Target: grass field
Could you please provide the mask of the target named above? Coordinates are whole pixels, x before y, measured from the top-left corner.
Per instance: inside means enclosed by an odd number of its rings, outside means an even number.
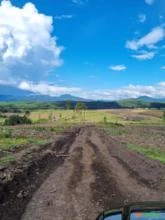
[[[0,164],[7,164],[15,161],[18,158],[14,155],[23,149],[27,149],[32,146],[43,144],[49,142],[54,139],[56,135],[70,126],[80,124],[94,124],[103,128],[112,136],[122,143],[124,147],[127,147],[131,150],[136,151],[146,156],[159,161],[165,164],[165,122],[163,119],[163,111],[159,110],[135,109],[122,109],[118,110],[89,110],[78,112],[71,110],[44,110],[32,111],[29,116],[32,121],[31,125],[3,126],[4,118],[0,118]],[[6,114],[7,117],[10,114]]]

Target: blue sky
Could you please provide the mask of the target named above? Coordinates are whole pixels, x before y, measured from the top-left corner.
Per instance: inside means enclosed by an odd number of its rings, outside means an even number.
[[[165,0],[48,0],[33,0],[29,1],[21,0],[12,0],[13,3],[2,0],[0,10],[0,21],[3,16],[4,20],[0,22],[0,60],[1,64],[0,73],[0,84],[10,84],[19,88],[42,94],[48,94],[54,96],[66,93],[77,95],[88,98],[101,99],[116,99],[134,97],[145,95],[156,97],[165,97]]]

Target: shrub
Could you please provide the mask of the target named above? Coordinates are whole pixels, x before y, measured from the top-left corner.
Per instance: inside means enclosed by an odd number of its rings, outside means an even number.
[[[163,113],[163,119],[165,122],[165,110]]]
[[[107,122],[107,118],[108,117],[104,116],[103,121],[106,125]]]
[[[0,138],[10,138],[12,135],[12,133],[10,129],[6,129],[2,128],[0,130]]]
[[[28,110],[25,111],[25,116],[28,117],[30,116],[30,111]]]
[[[31,124],[32,123],[31,120],[24,115],[25,116],[14,115],[10,115],[12,116],[8,116],[10,117],[8,118],[4,121],[4,125],[9,125],[7,126],[11,125],[14,126],[12,125],[27,124]]]
[[[4,114],[0,113],[0,118],[6,118],[8,117]]]

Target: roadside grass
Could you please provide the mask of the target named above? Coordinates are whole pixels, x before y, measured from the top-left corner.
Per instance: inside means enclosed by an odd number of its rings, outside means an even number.
[[[164,146],[165,142],[164,138],[165,132],[164,126],[162,126],[162,124],[157,125],[149,124],[142,125],[144,124],[130,124],[110,123],[102,123],[98,126],[101,126],[106,132],[108,134],[115,137],[118,141],[126,146],[131,150],[135,151],[153,160],[157,160],[161,163],[165,164],[165,148]]]
[[[119,136],[123,134],[127,133],[127,130],[126,130],[124,125],[120,123],[116,123],[118,122],[114,123],[110,122],[111,123],[100,123],[99,126],[103,128],[107,133],[113,136]]]
[[[12,134],[12,133],[11,129],[2,127],[0,127],[0,139],[5,138],[10,138]]]
[[[70,127],[71,126],[70,122],[69,124],[65,123],[58,123],[57,125],[49,124],[40,124],[38,125],[34,124],[26,126],[23,125],[19,126],[9,126],[11,127],[5,126],[1,126],[0,129],[0,152],[15,152],[15,150],[20,149],[24,147],[29,147],[33,145],[39,145],[48,143],[52,141],[53,141],[53,136],[64,131],[65,129]]]
[[[126,146],[131,150],[133,150],[146,156],[147,157],[152,158],[150,159],[156,160],[164,164],[165,164],[165,152],[159,150],[154,148],[143,146],[138,145],[134,144],[131,144],[127,143]]]
[[[50,132],[58,134],[59,133],[63,131],[67,128],[71,127],[71,124],[69,123],[62,123],[61,121],[61,123],[54,125],[50,123],[47,127],[47,123],[44,127],[44,125],[39,125],[37,126],[35,125],[28,128],[32,131],[34,131],[43,133],[46,132]]]
[[[1,158],[0,159],[0,165],[4,166],[5,165],[10,165],[8,164],[12,163],[16,161],[16,158],[12,155],[7,155]]]
[[[0,151],[10,151],[15,150],[22,147],[22,146],[26,146],[27,144],[27,146],[35,144],[37,145],[44,144],[50,142],[50,139],[33,138],[23,138],[18,137],[14,138],[6,138],[0,139]]]

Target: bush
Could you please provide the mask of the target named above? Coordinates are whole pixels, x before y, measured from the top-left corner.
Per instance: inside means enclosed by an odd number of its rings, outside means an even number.
[[[106,125],[107,122],[107,118],[108,117],[104,116],[103,121]]]
[[[11,125],[14,126],[12,125],[27,124],[31,124],[32,123],[30,119],[25,116],[14,115],[10,115],[12,116],[8,116],[10,117],[8,118],[4,121],[4,125]]]

